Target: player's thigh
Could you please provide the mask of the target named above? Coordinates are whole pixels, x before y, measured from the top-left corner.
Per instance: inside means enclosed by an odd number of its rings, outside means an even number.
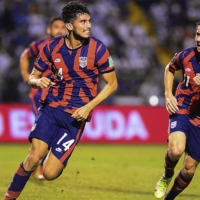
[[[185,155],[183,162],[183,168],[182,170],[185,176],[192,176],[194,173],[199,163],[199,162],[194,159],[186,152]]]
[[[180,151],[184,152],[186,144],[186,136],[184,132],[180,131],[177,131],[170,133],[168,137],[168,148],[171,149],[175,149],[175,148],[179,150]]]
[[[64,166],[60,161],[51,151],[52,150],[50,150],[45,162],[44,166],[43,173],[46,178],[50,180],[52,179],[52,180],[58,177],[62,172],[64,168]]]

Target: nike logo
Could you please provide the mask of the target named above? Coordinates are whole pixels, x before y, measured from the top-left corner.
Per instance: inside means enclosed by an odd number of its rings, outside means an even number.
[[[61,62],[61,59],[58,58],[53,61],[55,62]]]

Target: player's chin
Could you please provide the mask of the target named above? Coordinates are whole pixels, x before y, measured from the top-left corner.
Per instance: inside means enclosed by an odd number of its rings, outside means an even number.
[[[198,52],[200,53],[200,46],[196,45],[198,46],[196,47]]]

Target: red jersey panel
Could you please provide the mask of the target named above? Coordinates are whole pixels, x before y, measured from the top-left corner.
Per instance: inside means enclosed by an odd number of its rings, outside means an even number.
[[[77,108],[81,107],[93,99],[97,94],[97,84],[99,80],[99,75],[104,73],[108,73],[115,70],[112,59],[108,51],[103,43],[99,40],[93,37],[91,37],[85,41],[85,42],[80,48],[74,49],[70,49],[65,45],[65,36],[60,36],[50,40],[44,47],[41,51],[34,65],[37,70],[43,72],[50,66],[53,73],[52,80],[57,84],[54,86],[50,86],[46,94],[43,93],[41,101],[47,103],[52,107],[56,107],[65,111],[66,112],[73,113]]]

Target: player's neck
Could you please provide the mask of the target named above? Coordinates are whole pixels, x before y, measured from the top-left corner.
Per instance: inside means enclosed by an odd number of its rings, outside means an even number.
[[[71,49],[76,49],[82,46],[85,41],[85,38],[84,40],[76,39],[72,36],[69,35],[66,39],[65,37],[65,42],[68,48]]]

